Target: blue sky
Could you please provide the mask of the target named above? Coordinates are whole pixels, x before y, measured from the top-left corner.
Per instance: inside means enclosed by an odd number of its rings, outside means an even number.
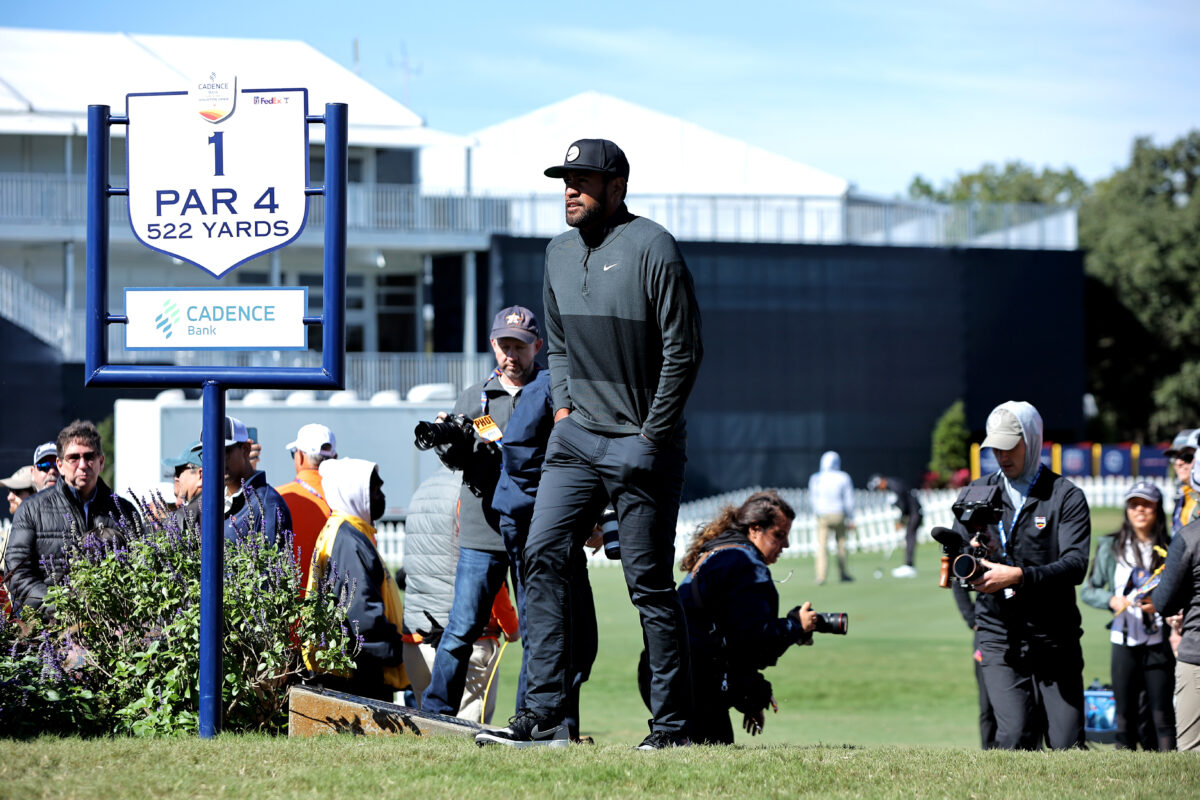
[[[587,90],[601,91],[699,124],[847,178],[868,193],[900,194],[918,172],[937,183],[984,164],[1019,159],[1036,166],[1073,167],[1091,181],[1127,163],[1131,142],[1141,134],[1165,144],[1200,124],[1200,3],[1190,0],[1137,3],[1100,0],[933,2],[662,2],[553,3],[257,2],[216,0],[200,3],[0,0],[0,25],[141,33],[302,39],[349,67],[357,38],[361,76],[410,106],[436,128],[463,135]]]

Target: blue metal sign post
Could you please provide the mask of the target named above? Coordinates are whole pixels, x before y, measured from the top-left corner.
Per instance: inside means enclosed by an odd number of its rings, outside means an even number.
[[[348,110],[345,104],[326,104],[324,115],[306,115],[305,124],[325,124],[324,186],[304,188],[306,196],[325,196],[323,295],[322,315],[302,318],[306,326],[322,326],[322,365],[318,368],[199,367],[108,364],[108,325],[129,323],[126,316],[108,314],[109,197],[128,195],[128,189],[109,186],[111,125],[130,125],[129,116],[112,116],[109,106],[93,105],[88,108],[87,177],[87,277],[85,386],[195,388],[203,390],[203,454],[200,663],[199,670],[199,733],[202,738],[214,737],[222,728],[223,637],[224,445],[225,390],[229,388],[325,389],[340,390],[345,386],[345,278],[348,142]]]

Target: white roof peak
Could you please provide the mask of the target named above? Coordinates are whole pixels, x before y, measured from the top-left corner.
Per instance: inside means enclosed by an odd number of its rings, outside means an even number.
[[[481,129],[473,135],[479,144],[474,151],[472,184],[475,191],[496,194],[558,193],[559,187],[541,174],[546,167],[559,162],[569,143],[580,138],[607,138],[617,143],[626,153],[631,165],[629,194],[840,196],[850,187],[847,180],[707,128],[595,90],[587,90],[504,122]]]

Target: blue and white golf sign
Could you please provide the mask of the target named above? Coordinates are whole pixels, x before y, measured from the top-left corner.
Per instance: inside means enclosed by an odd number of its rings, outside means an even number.
[[[307,287],[257,289],[239,288],[221,289],[166,288],[125,290],[125,303],[128,320],[126,327],[126,348],[130,350],[163,349],[175,350],[186,349],[306,349],[303,319],[307,305]]]
[[[127,94],[127,150],[129,215],[133,233],[146,246],[196,265],[219,278],[246,261],[290,243],[299,236],[306,222],[308,201],[305,191],[308,176],[307,91],[303,89],[238,89],[236,78],[213,72],[194,82],[191,92]]]

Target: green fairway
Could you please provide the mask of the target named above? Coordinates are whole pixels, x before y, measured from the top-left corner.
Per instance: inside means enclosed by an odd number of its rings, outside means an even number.
[[[809,599],[817,610],[849,613],[849,636],[818,635],[813,647],[791,648],[766,675],[774,688],[780,713],[768,715],[765,732],[752,740],[735,726],[739,742],[773,744],[912,745],[978,748],[977,695],[972,662],[971,633],[960,617],[950,591],[936,586],[940,548],[931,544],[918,548],[917,579],[893,579],[889,571],[902,562],[900,549],[885,563],[882,554],[854,554],[850,560],[856,582],[814,586],[812,559],[784,559],[772,568],[777,581],[792,576],[779,586],[782,612]],[[636,614],[628,599],[620,568],[594,568],[590,572],[598,613],[600,652],[582,696],[582,729],[602,742],[637,742],[647,731],[648,712],[637,693],[635,671],[642,640]],[[1081,605],[1084,628],[1085,684],[1093,678],[1109,681],[1108,612]],[[520,648],[511,645],[504,657],[495,723],[502,723],[512,711]],[[1120,511],[1102,509],[1094,515],[1095,539],[1119,525]],[[877,568],[883,571],[882,579],[872,578]]]

